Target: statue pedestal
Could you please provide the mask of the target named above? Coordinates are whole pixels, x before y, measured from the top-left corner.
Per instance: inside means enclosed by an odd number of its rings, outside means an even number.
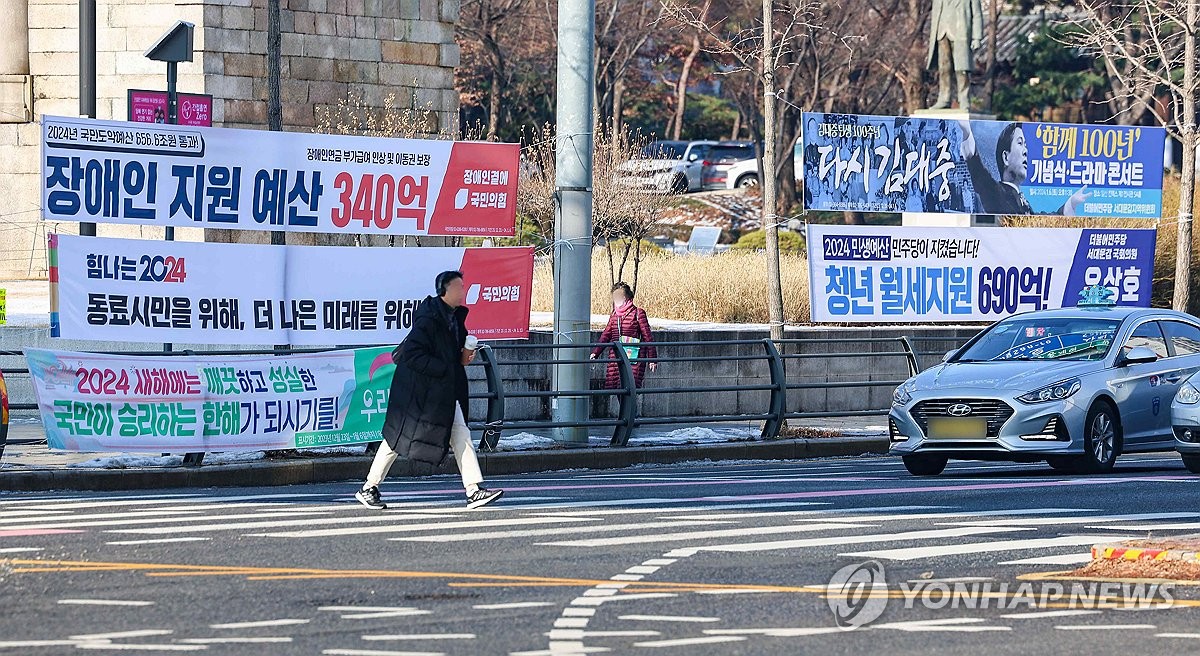
[[[999,227],[999,218],[994,215],[955,214],[933,213],[903,212],[902,217],[902,225],[916,227]],[[911,116],[955,121],[966,120],[994,120],[996,115],[974,113],[956,108],[948,109],[923,109],[914,111]]]

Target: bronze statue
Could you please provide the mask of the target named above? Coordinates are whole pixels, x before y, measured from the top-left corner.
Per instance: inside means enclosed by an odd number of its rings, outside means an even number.
[[[974,67],[974,52],[980,48],[983,36],[983,16],[981,0],[933,0],[927,66],[931,68],[936,53],[939,73],[939,92],[937,101],[930,109],[950,108],[951,90],[951,71],[955,71],[959,108],[965,111],[970,110],[970,74]]]

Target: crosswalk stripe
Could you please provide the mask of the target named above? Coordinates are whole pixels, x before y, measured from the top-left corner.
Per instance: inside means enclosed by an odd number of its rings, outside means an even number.
[[[1090,553],[1075,553],[1069,554],[1033,557],[1001,562],[1000,565],[1076,565],[1091,562],[1093,559]]]
[[[578,507],[576,503],[544,507],[530,506],[522,510],[552,510],[556,508],[563,508],[564,510],[552,512],[537,512],[532,514],[555,516],[574,516],[579,515],[594,516],[628,514],[640,514],[692,512],[699,512],[737,509],[799,507],[818,505],[831,505],[826,502],[762,502],[739,504],[728,504],[671,508],[615,508],[609,509],[572,511],[567,509]],[[621,505],[616,502],[606,503],[606,505]],[[695,498],[687,500],[695,503]]]
[[[1090,526],[1085,527],[1090,529],[1113,530],[1131,531],[1140,532],[1149,532],[1173,530],[1184,530],[1191,531],[1200,530],[1200,522],[1194,523],[1177,523],[1155,524],[1132,525],[1116,527],[1112,527],[1104,525]],[[1115,538],[1109,537],[1110,540]]]
[[[341,524],[364,524],[384,522],[401,522],[411,520],[424,520],[436,518],[448,518],[448,515],[390,513],[384,512],[358,516],[318,517],[269,521],[239,522],[224,523],[227,518],[217,517],[208,518],[221,523],[164,527],[119,529],[110,529],[109,532],[155,535],[183,532],[203,532],[313,526]],[[339,530],[338,534],[354,534],[372,532],[372,527],[358,527]]]
[[[773,550],[885,542],[903,542],[913,540],[938,539],[1027,530],[1035,529],[1017,527],[960,527],[962,528],[923,530],[894,533],[827,537],[815,539],[805,539],[750,543],[737,543],[696,547],[696,551],[737,552],[752,552]]]
[[[838,555],[851,557],[878,558],[893,560],[912,560],[939,556],[954,555],[1060,547],[1072,547],[1115,539],[1130,539],[1099,535],[1071,535],[1052,538],[1040,538],[982,542],[973,542],[949,545],[936,545],[844,553]]]
[[[298,514],[323,513],[332,511],[297,511],[290,510],[265,513],[222,515],[205,515],[165,516],[149,518],[143,517],[137,517],[129,519],[117,519],[94,521],[87,520],[79,521],[61,521],[27,524],[16,526],[0,526],[3,530],[75,528],[119,526],[151,524],[164,524],[242,519],[276,517],[292,517]],[[174,532],[182,527],[167,527],[163,532]],[[65,518],[55,518],[61,520]]]
[[[1085,524],[1091,522],[1117,522],[1158,519],[1173,519],[1200,516],[1200,513],[1190,512],[1175,512],[1171,513],[1151,513],[1072,517],[1030,517],[992,521],[978,520],[955,522],[949,522],[945,524],[958,526],[991,525],[995,526],[1006,525],[1040,526],[1047,525],[1072,524]]]
[[[599,547],[679,541],[758,535],[861,528],[875,528],[871,525],[844,523],[812,523],[814,524],[755,527],[748,527],[724,530],[658,534],[644,534],[620,537],[587,539],[545,543],[540,543],[541,546]]]
[[[654,522],[590,526],[576,526],[553,528],[467,533],[460,533],[388,538],[394,541],[431,542],[450,542],[535,537],[592,532],[644,530],[725,524],[733,523],[724,521],[662,521]]]
[[[301,531],[277,532],[261,532],[249,535],[256,537],[331,537],[343,535],[363,535],[369,532],[409,532],[437,530],[484,528],[488,526],[514,526],[576,522],[595,522],[595,518],[581,517],[526,517],[513,519],[477,519],[464,522],[441,522],[421,524],[398,524],[390,526],[358,526],[348,529],[321,529]],[[213,526],[187,526],[187,530],[225,530],[229,528],[239,529],[245,525],[234,524],[229,526],[218,524]],[[274,524],[283,524],[281,521]],[[145,531],[151,529],[139,529]]]

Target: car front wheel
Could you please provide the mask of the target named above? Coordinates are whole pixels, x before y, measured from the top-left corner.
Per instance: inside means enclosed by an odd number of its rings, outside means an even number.
[[[941,474],[944,470],[948,461],[948,457],[923,454],[903,455],[903,462],[909,473],[915,476],[935,476]]]
[[[1107,402],[1101,401],[1093,405],[1087,416],[1084,429],[1085,439],[1085,453],[1078,459],[1078,469],[1083,473],[1104,473],[1112,471],[1120,449],[1121,439],[1121,428],[1114,408]]]
[[[1188,454],[1181,454],[1181,456],[1184,466],[1192,473],[1200,474],[1200,455]]]
[[[749,188],[758,186],[759,183],[757,175],[753,174],[746,174],[737,179],[736,186],[739,188]]]

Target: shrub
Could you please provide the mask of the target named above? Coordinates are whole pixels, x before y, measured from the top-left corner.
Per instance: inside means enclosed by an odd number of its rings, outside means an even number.
[[[801,234],[790,231],[780,230],[778,234],[781,253],[786,252],[796,254],[805,254],[805,239]],[[733,249],[754,251],[765,250],[766,246],[766,230],[758,230],[743,234],[732,247]]]

